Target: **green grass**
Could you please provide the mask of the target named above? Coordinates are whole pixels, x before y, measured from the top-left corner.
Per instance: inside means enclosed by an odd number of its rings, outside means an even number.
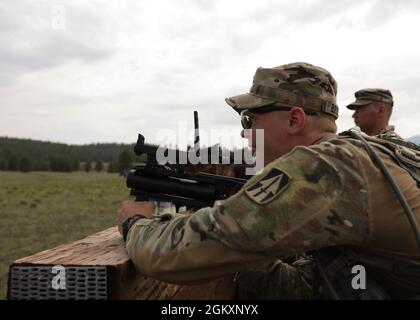
[[[91,234],[115,225],[117,211],[122,201],[129,198],[129,190],[125,185],[125,178],[114,174],[90,172],[64,173],[41,172],[21,173],[0,171],[0,299],[6,299],[7,281],[9,267],[15,260],[59,245],[83,238]]]

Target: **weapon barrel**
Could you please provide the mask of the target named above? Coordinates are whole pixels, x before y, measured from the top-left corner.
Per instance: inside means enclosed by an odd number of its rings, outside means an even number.
[[[136,174],[135,171],[130,171],[127,177],[127,187],[138,190],[143,190],[149,192],[163,193],[171,195],[181,196],[205,201],[214,200],[217,196],[215,187],[212,185],[208,185],[178,179],[150,177],[143,175]]]

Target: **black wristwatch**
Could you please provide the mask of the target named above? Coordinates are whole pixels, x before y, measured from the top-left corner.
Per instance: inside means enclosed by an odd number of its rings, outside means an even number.
[[[146,217],[142,215],[133,215],[125,220],[122,224],[123,236],[124,242],[125,242],[129,231],[132,225],[138,220]]]

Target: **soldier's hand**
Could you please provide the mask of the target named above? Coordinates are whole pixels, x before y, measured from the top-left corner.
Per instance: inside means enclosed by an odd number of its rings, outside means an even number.
[[[132,216],[137,215],[142,215],[148,218],[153,218],[155,211],[155,204],[152,202],[139,202],[128,200],[123,202],[121,207],[118,212],[117,217],[118,230],[122,235],[122,225],[125,220]]]

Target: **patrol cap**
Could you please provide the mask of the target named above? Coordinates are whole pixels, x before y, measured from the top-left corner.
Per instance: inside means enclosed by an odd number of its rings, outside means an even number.
[[[393,104],[393,97],[390,91],[386,89],[372,88],[365,89],[361,89],[355,93],[356,100],[352,103],[347,106],[347,108],[354,111],[357,107],[367,105],[376,102],[381,102],[389,104],[392,108]]]
[[[253,85],[248,93],[226,98],[225,101],[239,113],[245,109],[254,109],[267,106],[286,106],[290,107],[295,106],[325,114],[338,118],[338,107],[336,103],[337,85],[336,81],[328,71],[322,68],[303,62],[299,62],[279,66],[272,68],[258,68],[253,79]]]

